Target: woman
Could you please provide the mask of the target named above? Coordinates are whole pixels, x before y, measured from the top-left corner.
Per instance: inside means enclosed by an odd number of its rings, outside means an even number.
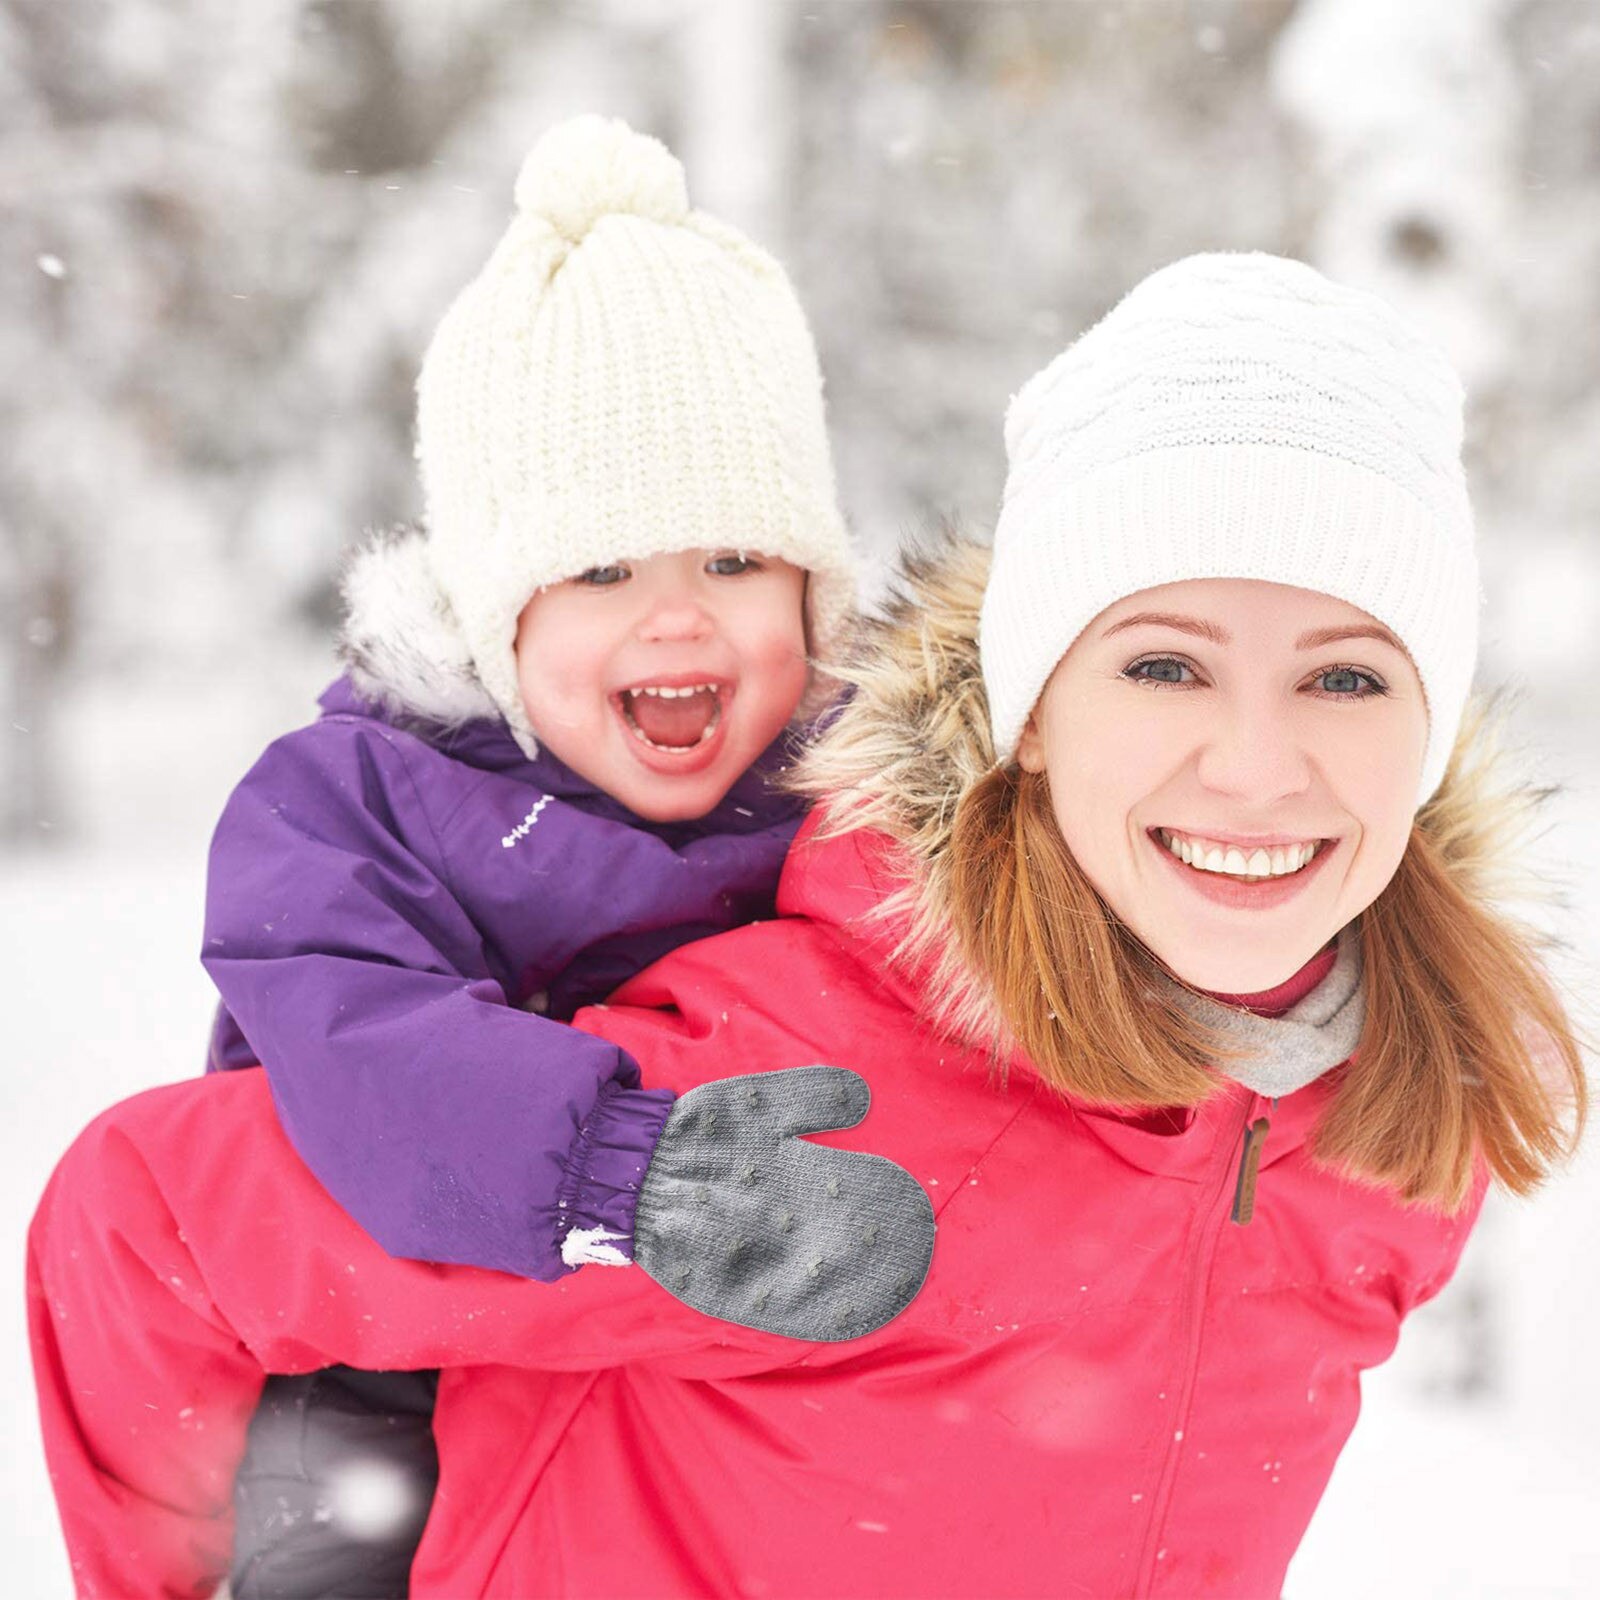
[[[872,1088],[871,1112],[840,1142],[894,1161],[924,1185],[939,1219],[931,1273],[907,1311],[863,1338],[798,1344],[755,1329],[773,1292],[833,1303],[838,1259],[894,1246],[830,1184],[848,1225],[788,1284],[762,1269],[786,1211],[761,1199],[783,1141],[749,1151],[747,1208],[719,1239],[749,1298],[719,1322],[697,1315],[641,1274],[586,1272],[542,1292],[495,1274],[390,1261],[328,1201],[285,1147],[255,1075],[155,1091],[102,1118],[69,1154],[40,1213],[33,1249],[38,1367],[58,1492],[78,1513],[74,1548],[85,1593],[112,1590],[119,1552],[139,1546],[143,1592],[192,1593],[226,1563],[227,1485],[264,1371],[439,1365],[440,1488],[411,1580],[422,1594],[1274,1594],[1357,1413],[1359,1372],[1389,1355],[1404,1316],[1448,1280],[1489,1180],[1524,1193],[1566,1148],[1584,1107],[1578,1038],[1525,933],[1496,909],[1487,875],[1527,799],[1497,782],[1478,707],[1467,707],[1479,600],[1458,457],[1460,394],[1447,366],[1386,307],[1290,261],[1199,256],[1155,274],[1021,392],[1008,419],[1009,478],[993,556],[957,546],[926,565],[866,653],[856,693],[803,774],[825,801],[794,847],[779,894],[780,918],[676,951],[577,1023],[625,1049],[671,1089],[822,1061],[859,1069]],[[126,1395],[83,1394],[72,1372],[117,1337],[132,1351]],[[791,1119],[791,1133],[846,1127],[865,1109],[849,1096]],[[126,1220],[112,1248],[87,1221],[109,1204]]]

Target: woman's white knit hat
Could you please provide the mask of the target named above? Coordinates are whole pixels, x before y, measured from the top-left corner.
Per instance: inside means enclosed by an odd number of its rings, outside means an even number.
[[[538,749],[518,691],[513,646],[518,615],[536,590],[596,566],[698,547],[744,549],[783,558],[807,570],[808,635],[813,654],[826,658],[854,602],[855,564],[837,505],[816,353],[803,312],[779,263],[736,230],[688,206],[683,167],[662,144],[615,120],[589,115],[554,126],[528,154],[515,187],[516,215],[488,263],[452,304],[432,339],[419,376],[417,444],[432,570],[459,623],[481,680],[525,750]]]
[[[1474,670],[1481,599],[1470,508],[1460,459],[1463,395],[1445,355],[1375,295],[1338,286],[1301,262],[1250,253],[1192,255],[1151,275],[1015,395],[1005,421],[1008,471],[981,620],[980,647],[997,755],[1007,762],[1054,667],[1085,626],[1108,605],[1139,590],[1186,579],[1225,577],[1267,580],[1328,593],[1370,613],[1394,632],[1409,651],[1425,692],[1430,717],[1418,807],[1435,793],[1450,755]]]

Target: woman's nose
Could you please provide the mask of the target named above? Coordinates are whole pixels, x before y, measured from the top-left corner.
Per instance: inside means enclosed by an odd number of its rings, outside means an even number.
[[[1199,776],[1206,787],[1254,803],[1264,803],[1305,790],[1311,778],[1311,765],[1302,728],[1295,717],[1283,708],[1238,706],[1220,715],[1205,741],[1200,757]]]

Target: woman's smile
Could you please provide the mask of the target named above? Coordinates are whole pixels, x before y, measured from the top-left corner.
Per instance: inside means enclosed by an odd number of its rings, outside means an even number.
[[[1218,905],[1257,910],[1271,909],[1299,896],[1320,873],[1326,861],[1339,848],[1339,839],[1318,841],[1309,859],[1296,869],[1288,869],[1288,854],[1296,846],[1278,847],[1267,855],[1284,865],[1277,875],[1240,876],[1227,866],[1220,870],[1186,863],[1162,837],[1165,830],[1149,829],[1144,835],[1184,888]],[[1230,851],[1243,866],[1250,860],[1242,852]]]

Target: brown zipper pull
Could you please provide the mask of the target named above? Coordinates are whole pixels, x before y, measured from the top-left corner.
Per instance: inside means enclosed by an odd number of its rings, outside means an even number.
[[[1271,1123],[1262,1115],[1245,1129],[1243,1148],[1230,1220],[1243,1226],[1251,1221],[1254,1213],[1257,1178],[1263,1147]]]

